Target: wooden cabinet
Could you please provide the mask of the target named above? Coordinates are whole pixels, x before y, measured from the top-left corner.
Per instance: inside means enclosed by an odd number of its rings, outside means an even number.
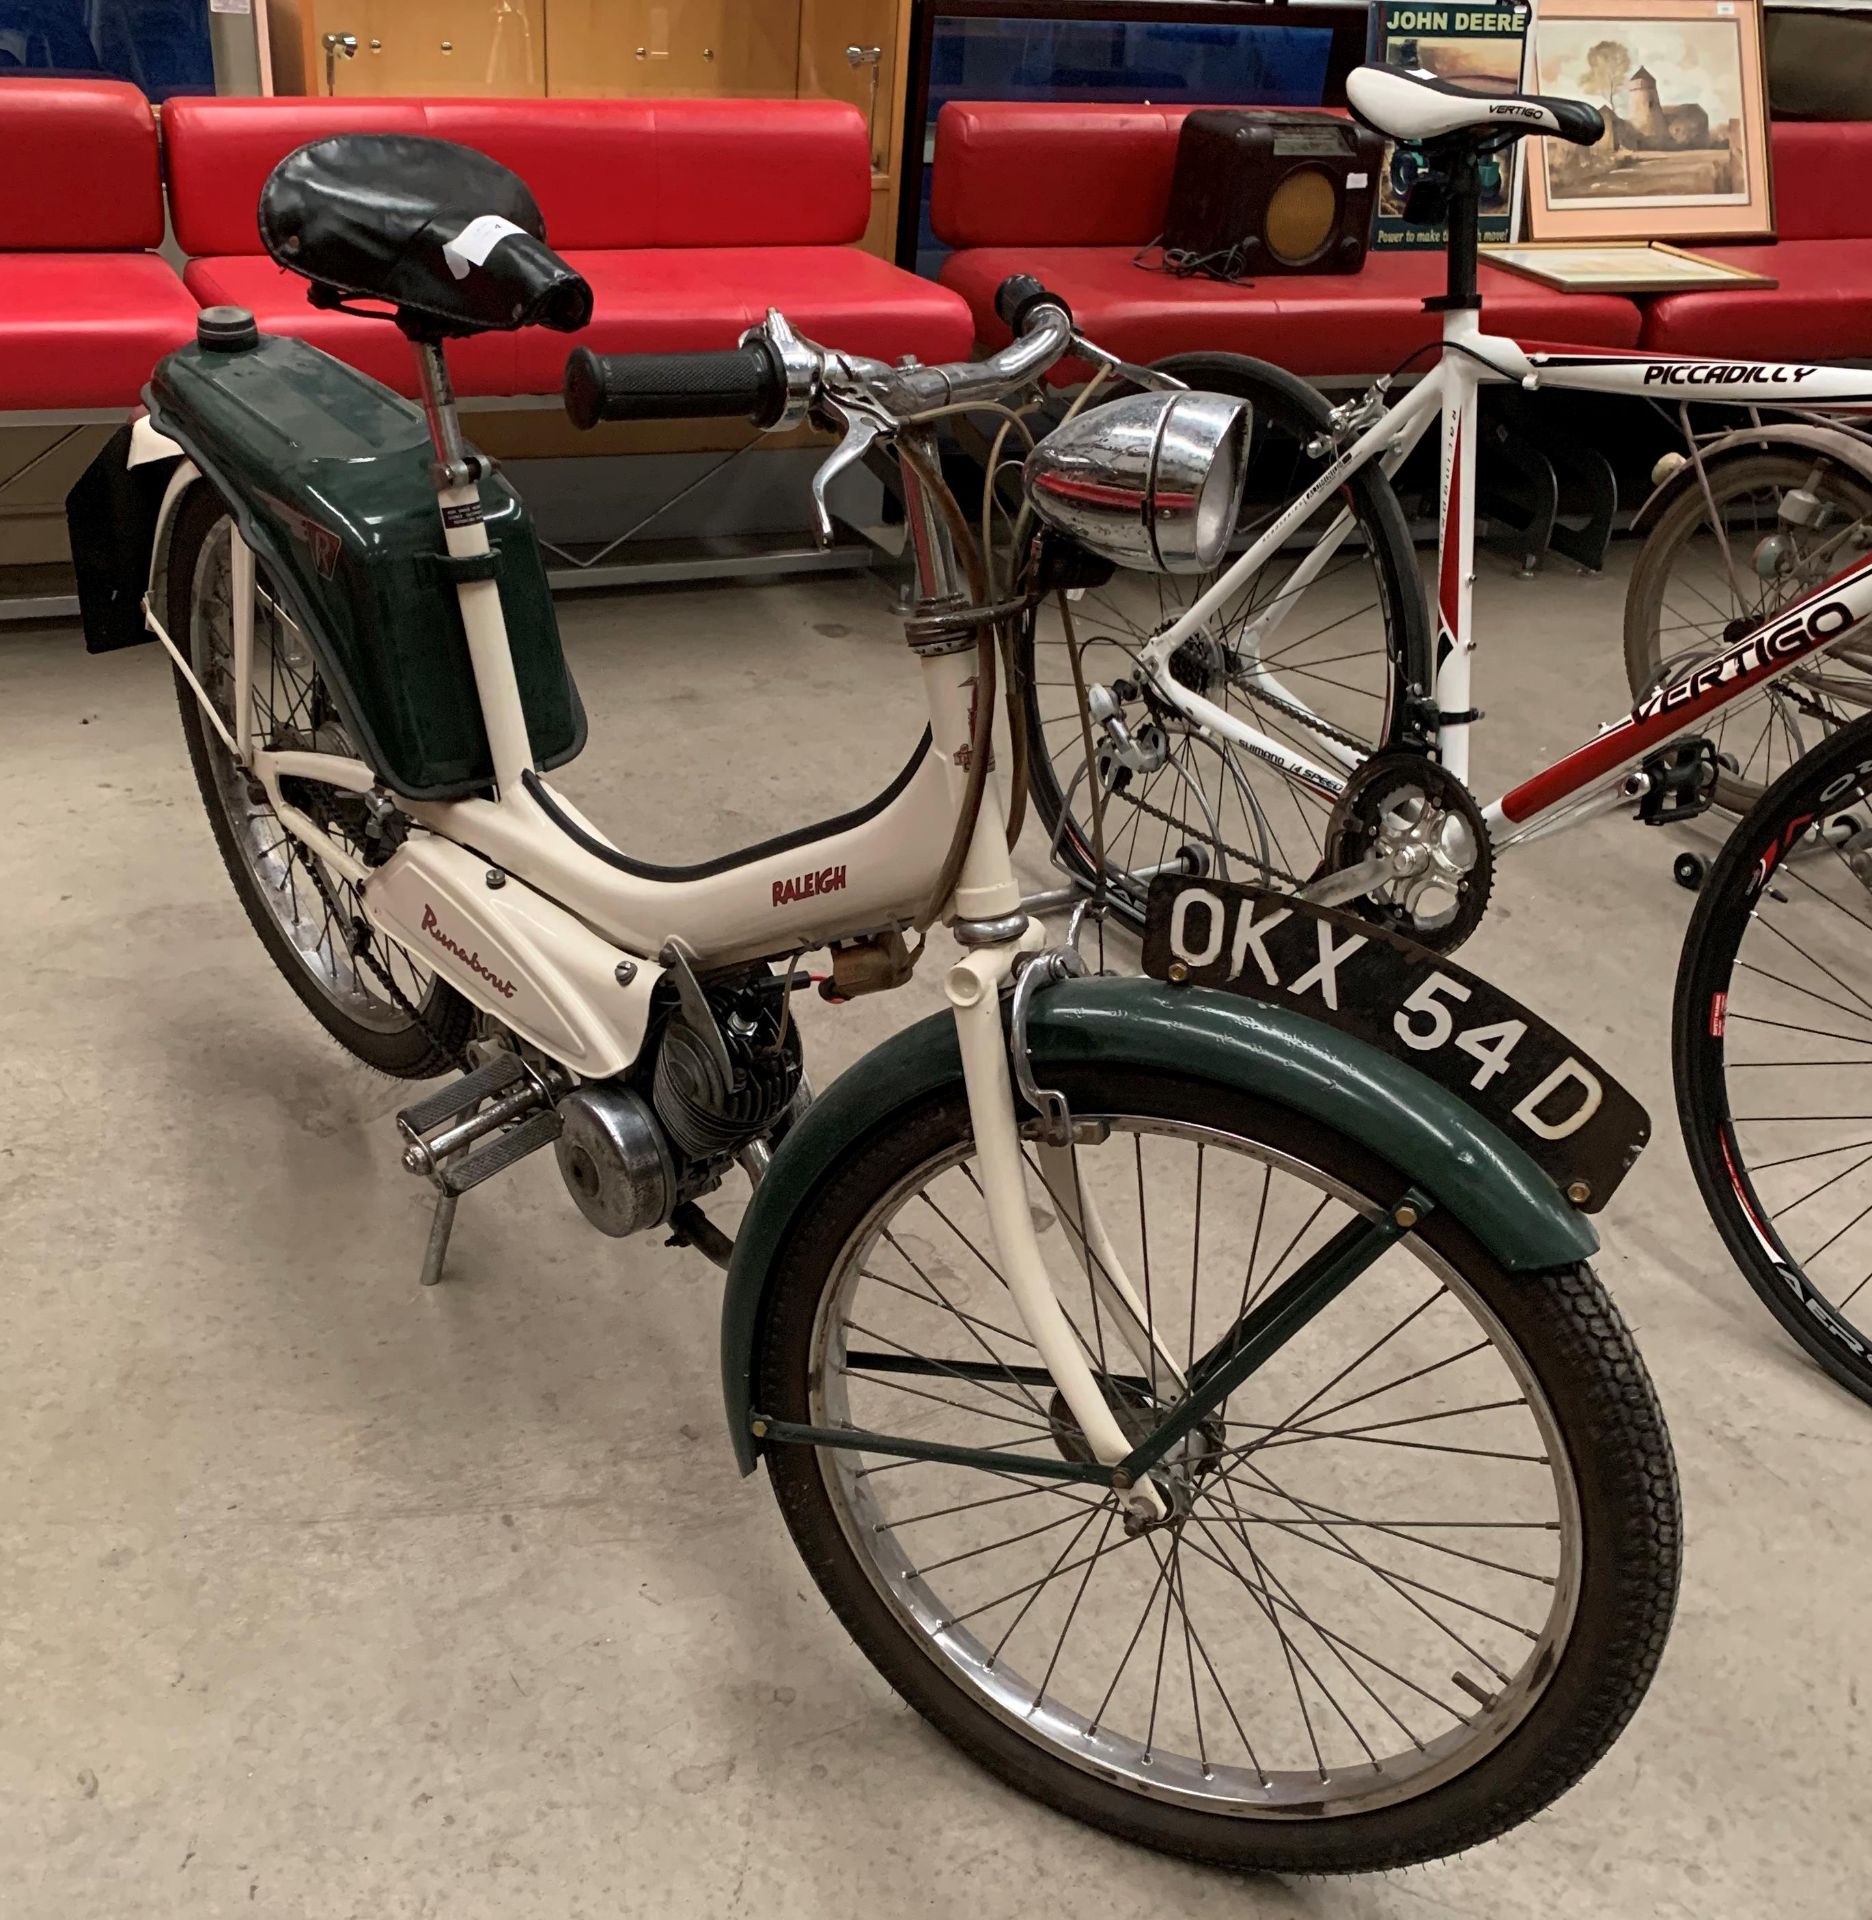
[[[268,29],[275,48],[275,89],[351,97],[414,96],[534,96],[546,93],[545,0],[287,0],[271,0]],[[355,36],[356,54],[327,61],[326,35]]]
[[[689,96],[792,97],[798,90],[800,0],[591,0],[548,0],[548,92],[557,95],[683,97]]]

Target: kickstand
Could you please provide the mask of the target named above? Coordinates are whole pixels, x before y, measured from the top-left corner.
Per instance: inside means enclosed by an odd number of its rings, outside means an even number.
[[[434,1286],[442,1279],[459,1197],[445,1188],[438,1191],[420,1279],[424,1287]]]

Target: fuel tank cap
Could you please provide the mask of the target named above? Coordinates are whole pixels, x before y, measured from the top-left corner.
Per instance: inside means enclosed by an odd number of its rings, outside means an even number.
[[[197,341],[202,348],[222,352],[240,352],[257,348],[260,336],[254,316],[249,310],[231,305],[217,305],[201,310],[197,323]]]

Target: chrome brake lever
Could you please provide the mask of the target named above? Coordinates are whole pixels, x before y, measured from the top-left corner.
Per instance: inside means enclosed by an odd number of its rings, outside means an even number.
[[[852,412],[845,415],[845,435],[840,444],[814,474],[811,485],[816,541],[822,548],[829,547],[834,540],[834,529],[826,494],[832,481],[849,468],[864,459],[884,431],[883,423],[867,414]]]

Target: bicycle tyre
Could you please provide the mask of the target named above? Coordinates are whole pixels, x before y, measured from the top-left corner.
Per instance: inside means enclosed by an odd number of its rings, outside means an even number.
[[[776,1443],[767,1453],[771,1484],[797,1548],[839,1621],[890,1685],[954,1744],[1007,1784],[1067,1815],[1154,1850],[1236,1871],[1343,1872],[1389,1869],[1449,1854],[1500,1834],[1551,1803],[1601,1758],[1635,1711],[1661,1658],[1678,1582],[1681,1529],[1674,1461],[1653,1386],[1617,1312],[1585,1265],[1543,1275],[1509,1274],[1455,1221],[1438,1213],[1423,1226],[1426,1242],[1513,1342],[1550,1407],[1577,1495],[1584,1558],[1567,1634],[1532,1657],[1546,1678],[1533,1708],[1468,1767],[1414,1795],[1351,1813],[1301,1806],[1284,1818],[1222,1813],[1122,1785],[1120,1774],[1066,1756],[1024,1730],[1020,1715],[992,1711],[959,1669],[905,1622],[877,1570],[861,1561],[850,1512],[833,1492],[845,1452]],[[942,1090],[854,1143],[780,1252],[755,1364],[761,1408],[781,1418],[810,1423],[825,1383],[824,1322],[853,1328],[849,1272],[868,1280],[894,1197],[972,1141],[967,1108],[959,1090]],[[1142,1130],[1208,1129],[1260,1147],[1380,1206],[1394,1203],[1403,1176],[1358,1146],[1293,1112],[1196,1080],[1108,1064],[1058,1076],[1076,1115],[1130,1116]],[[954,1269],[933,1263],[949,1287]],[[987,1483],[1004,1499],[1005,1477]]]
[[[1851,810],[1866,818],[1865,797],[1872,792],[1872,716],[1843,728],[1782,774],[1733,830],[1703,883],[1682,947],[1673,1007],[1673,1086],[1686,1150],[1703,1202],[1743,1276],[1782,1327],[1827,1374],[1861,1398],[1872,1403],[1872,1314],[1862,1330],[1829,1295],[1838,1290],[1809,1271],[1817,1256],[1796,1257],[1784,1237],[1775,1208],[1755,1184],[1782,1147],[1765,1154],[1743,1146],[1740,1130],[1760,1125],[1804,1125],[1826,1116],[1795,1116],[1778,1122],[1746,1114],[1739,1120],[1730,1096],[1731,1045],[1748,1015],[1731,1004],[1738,971],[1766,978],[1760,966],[1741,963],[1741,947],[1761,916],[1771,922],[1816,890],[1809,884],[1773,885],[1812,821]],[[1793,981],[1785,935],[1770,951],[1783,986],[1801,1003],[1826,989],[1817,981]],[[1831,1026],[1864,1017],[1844,1001],[1822,1016]]]
[[[1407,735],[1407,700],[1431,687],[1433,653],[1427,605],[1408,521],[1391,483],[1374,460],[1349,477],[1341,496],[1354,513],[1356,528],[1346,546],[1362,541],[1371,557],[1385,640],[1384,706],[1380,723],[1363,737],[1365,752],[1399,744]],[[1154,365],[1192,388],[1244,398],[1254,410],[1257,447],[1269,426],[1299,454],[1309,440],[1330,429],[1330,409],[1320,393],[1280,367],[1244,356],[1200,353],[1168,357]],[[1060,741],[1049,742],[1037,653],[1039,608],[1023,622],[1017,655],[1032,791],[1038,816],[1064,864],[1078,881],[1089,884],[1095,871],[1091,835],[1084,817],[1070,813],[1055,757]],[[1142,922],[1142,890],[1120,884],[1113,889],[1114,907],[1135,925]]]

